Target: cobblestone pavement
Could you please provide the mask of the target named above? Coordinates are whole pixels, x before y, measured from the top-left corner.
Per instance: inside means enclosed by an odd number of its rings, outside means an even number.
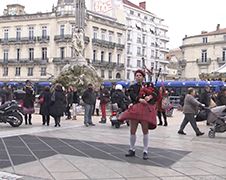
[[[142,159],[142,151],[143,139],[141,129],[139,126],[137,137],[137,142],[136,157],[130,158],[126,158],[124,154],[128,151],[129,129],[126,125],[122,125],[119,129],[112,127],[110,123],[104,124],[99,124],[100,117],[94,116],[93,120],[97,125],[93,127],[85,127],[83,124],[83,117],[79,115],[78,120],[68,120],[62,119],[61,127],[54,127],[53,118],[51,126],[41,126],[41,117],[37,114],[33,116],[33,125],[23,125],[18,128],[13,128],[6,124],[0,124],[0,179],[23,179],[27,180],[52,179],[73,179],[118,180],[125,179],[134,180],[181,179],[185,180],[190,179],[226,179],[226,133],[217,134],[213,140],[208,137],[209,127],[203,122],[197,123],[201,130],[205,132],[205,136],[196,137],[194,132],[189,125],[185,128],[186,136],[178,135],[177,131],[183,117],[182,113],[175,110],[173,117],[168,118],[169,126],[165,127],[161,126],[149,133],[149,160],[146,161]]]

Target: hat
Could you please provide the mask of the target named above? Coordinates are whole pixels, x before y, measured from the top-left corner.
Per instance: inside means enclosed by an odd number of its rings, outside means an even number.
[[[136,70],[134,74],[136,75],[138,73],[142,74],[143,77],[145,77],[145,72],[143,70],[139,69],[137,70]]]
[[[117,84],[115,88],[117,90],[122,90],[123,88],[123,86],[119,84]]]

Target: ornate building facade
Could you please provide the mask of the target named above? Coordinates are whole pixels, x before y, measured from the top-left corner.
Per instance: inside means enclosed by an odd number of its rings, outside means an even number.
[[[222,29],[221,29],[219,24],[218,24],[215,31],[209,32],[205,31],[201,32],[201,34],[193,36],[186,36],[183,40],[183,45],[180,47],[182,51],[183,56],[183,60],[181,62],[184,68],[183,77],[183,79],[197,80],[201,78],[202,79],[202,75],[209,74],[213,72],[219,68],[221,66],[225,64],[226,60],[226,28]]]
[[[58,0],[57,6],[53,8],[51,12],[44,13],[26,14],[24,10],[24,6],[18,4],[8,5],[4,11],[4,15],[0,17],[0,81],[24,81],[27,79],[34,81],[47,81],[58,75],[64,66],[69,63],[73,57],[72,38],[72,34],[73,30],[76,26],[75,11],[75,4],[76,0]],[[85,50],[84,55],[88,62],[92,64],[96,69],[101,77],[105,80],[115,80],[124,79],[125,74],[124,70],[125,40],[126,26],[117,22],[117,19],[106,16],[103,16],[90,11],[86,11],[84,25],[85,23]]]

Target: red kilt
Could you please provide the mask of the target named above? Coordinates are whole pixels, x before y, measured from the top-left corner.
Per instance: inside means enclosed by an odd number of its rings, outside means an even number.
[[[129,120],[142,121],[147,121],[149,124],[149,129],[155,129],[157,127],[156,114],[156,109],[155,105],[139,103],[135,104],[125,111],[118,117],[119,121]]]

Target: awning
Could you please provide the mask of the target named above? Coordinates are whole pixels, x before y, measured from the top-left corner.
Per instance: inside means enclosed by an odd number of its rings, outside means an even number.
[[[41,86],[51,86],[53,84],[50,82],[38,82],[38,85]]]
[[[105,86],[103,87],[111,87],[112,86],[112,82],[105,81],[107,82],[104,82],[101,84]]]
[[[4,86],[4,82],[0,82],[0,87]]]
[[[12,82],[8,82],[7,85],[14,86],[18,86],[19,84],[19,82],[15,82],[11,81]]]

